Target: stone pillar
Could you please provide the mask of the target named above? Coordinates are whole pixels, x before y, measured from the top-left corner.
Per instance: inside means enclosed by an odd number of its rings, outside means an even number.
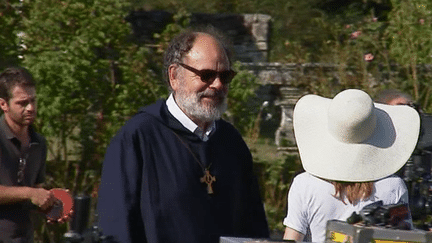
[[[252,43],[245,50],[248,55],[251,59],[252,62],[260,62],[267,61],[268,59],[269,44],[270,26],[271,17],[269,15],[259,14],[244,14],[244,26],[251,31],[250,32],[252,39]]]
[[[294,136],[293,127],[293,110],[295,105],[297,101],[301,96],[301,91],[297,88],[285,86],[281,86],[279,90],[280,94],[279,100],[275,104],[281,107],[281,119],[279,127],[275,134],[275,142],[278,147],[278,150],[285,153],[296,153],[297,149]]]

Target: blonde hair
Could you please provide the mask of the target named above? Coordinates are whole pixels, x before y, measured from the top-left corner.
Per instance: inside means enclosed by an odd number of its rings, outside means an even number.
[[[353,205],[357,204],[359,201],[368,199],[372,196],[374,188],[374,183],[372,182],[348,182],[334,181],[330,181],[333,185],[335,189],[335,193],[333,196],[338,199],[345,203],[345,199],[348,199],[349,203]]]

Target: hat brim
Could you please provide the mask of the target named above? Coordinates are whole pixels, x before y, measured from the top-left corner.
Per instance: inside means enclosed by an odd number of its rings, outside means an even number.
[[[397,172],[407,161],[415,148],[419,136],[420,122],[419,113],[409,106],[393,106],[375,103],[374,111],[377,118],[377,124],[373,133],[368,139],[359,143],[345,143],[333,137],[328,130],[328,110],[332,100],[315,95],[306,95],[297,102],[293,115],[294,132],[302,163],[305,170],[315,176],[330,180],[356,182],[377,180]]]

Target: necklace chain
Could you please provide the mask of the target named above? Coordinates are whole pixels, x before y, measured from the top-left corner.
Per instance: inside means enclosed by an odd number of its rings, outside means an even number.
[[[200,178],[200,182],[202,183],[206,183],[207,186],[207,190],[208,194],[213,194],[214,192],[212,187],[212,183],[216,181],[216,177],[212,175],[211,175],[209,170],[212,164],[211,162],[207,167],[207,168],[203,165],[192,151],[188,145],[182,140],[178,134],[173,131],[173,132],[180,141],[187,149],[190,153],[194,159],[200,166],[201,167],[204,174],[203,177]]]

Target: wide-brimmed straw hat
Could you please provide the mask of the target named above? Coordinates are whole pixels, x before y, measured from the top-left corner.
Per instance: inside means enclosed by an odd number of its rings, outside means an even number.
[[[373,181],[386,177],[398,171],[407,161],[415,148],[418,139],[420,127],[420,117],[416,110],[408,106],[402,105],[394,106],[374,103],[371,98],[366,92],[355,89],[351,89],[340,92],[332,99],[322,97],[315,95],[305,95],[297,103],[294,110],[293,119],[294,132],[304,170],[318,177],[331,180],[352,182]]]

